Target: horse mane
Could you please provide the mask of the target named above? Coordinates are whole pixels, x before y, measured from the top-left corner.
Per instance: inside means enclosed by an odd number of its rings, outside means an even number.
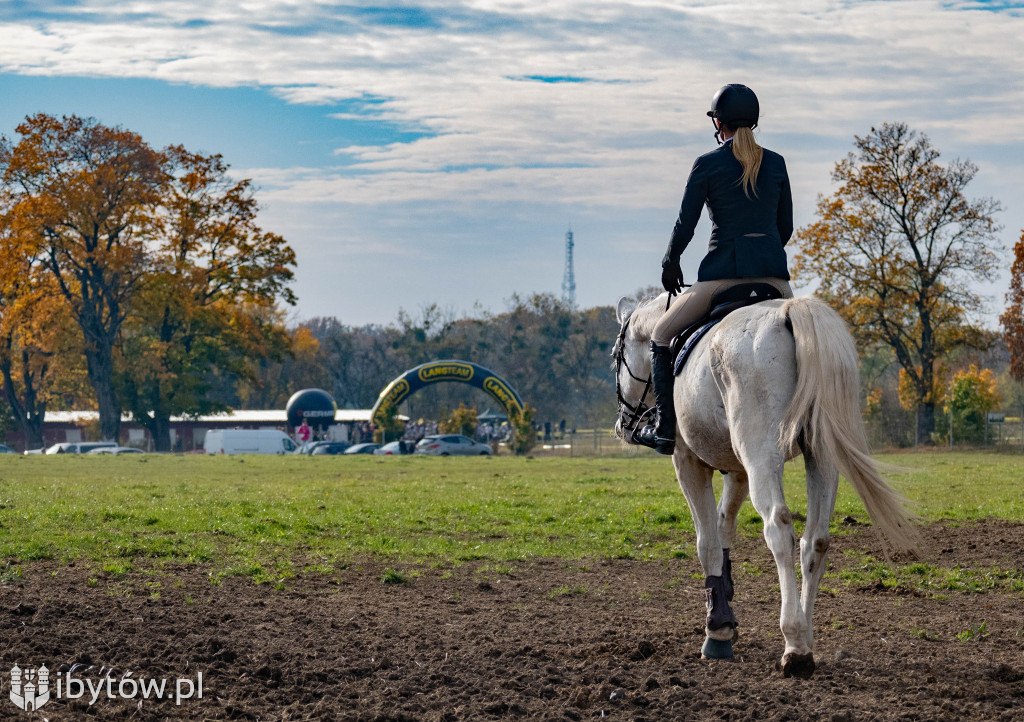
[[[644,298],[638,301],[637,305],[630,317],[632,322],[635,335],[649,340],[653,333],[654,327],[662,316],[666,309],[666,292],[658,295]]]

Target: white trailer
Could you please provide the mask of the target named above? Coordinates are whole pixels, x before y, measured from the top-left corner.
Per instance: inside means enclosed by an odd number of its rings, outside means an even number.
[[[206,454],[287,454],[295,452],[297,445],[285,432],[278,430],[254,429],[211,429],[206,432],[204,443],[204,449]]]

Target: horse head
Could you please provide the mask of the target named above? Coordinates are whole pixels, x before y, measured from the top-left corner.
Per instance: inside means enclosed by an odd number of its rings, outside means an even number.
[[[618,409],[617,417],[614,428],[616,436],[627,443],[638,444],[636,436],[653,410],[653,399],[648,345],[652,326],[658,317],[647,312],[653,305],[651,299],[639,302],[623,297],[617,303],[616,316],[621,328],[612,351]]]

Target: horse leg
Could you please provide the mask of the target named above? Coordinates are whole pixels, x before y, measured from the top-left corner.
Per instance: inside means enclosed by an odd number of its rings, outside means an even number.
[[[727,590],[727,601],[733,601],[733,581],[731,571],[730,549],[732,548],[737,528],[737,518],[739,510],[748,495],[748,480],[745,472],[738,471],[724,473],[723,491],[718,506],[718,529],[723,549],[723,562],[722,575],[725,579]]]
[[[831,461],[815,458],[808,450],[804,453],[806,473],[807,495],[807,519],[804,533],[800,541],[802,580],[801,604],[805,619],[809,646],[813,649],[813,616],[815,603],[821,580],[826,570],[829,545],[829,524],[834,510],[838,484],[838,471]],[[808,678],[815,668],[812,656],[804,664],[803,668],[797,671],[798,665],[794,662],[793,673]]]
[[[813,657],[805,618],[798,595],[795,571],[795,555],[796,541],[791,513],[785,501],[782,484],[784,457],[777,447],[773,450],[769,444],[753,444],[748,442],[757,438],[757,431],[751,430],[752,434],[735,433],[733,439],[743,439],[737,443],[740,458],[748,472],[751,502],[763,520],[763,532],[766,543],[776,562],[779,577],[781,597],[780,627],[786,643],[781,666],[785,676],[804,673],[809,662],[813,672]]]
[[[707,601],[706,638],[702,651],[703,656],[710,658],[732,658],[732,635],[738,623],[729,604],[729,596],[723,573],[724,555],[717,522],[718,513],[712,483],[713,472],[687,450],[677,446],[673,459],[678,481],[686,499],[694,522],[697,538],[698,557],[705,574],[705,592]]]

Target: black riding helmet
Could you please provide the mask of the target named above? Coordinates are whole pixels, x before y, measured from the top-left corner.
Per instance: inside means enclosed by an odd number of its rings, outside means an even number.
[[[739,84],[728,84],[718,90],[712,100],[711,107],[707,115],[734,130],[740,127],[755,128],[759,117],[759,104],[755,93],[745,85]],[[718,140],[718,132],[716,128],[715,140]]]

